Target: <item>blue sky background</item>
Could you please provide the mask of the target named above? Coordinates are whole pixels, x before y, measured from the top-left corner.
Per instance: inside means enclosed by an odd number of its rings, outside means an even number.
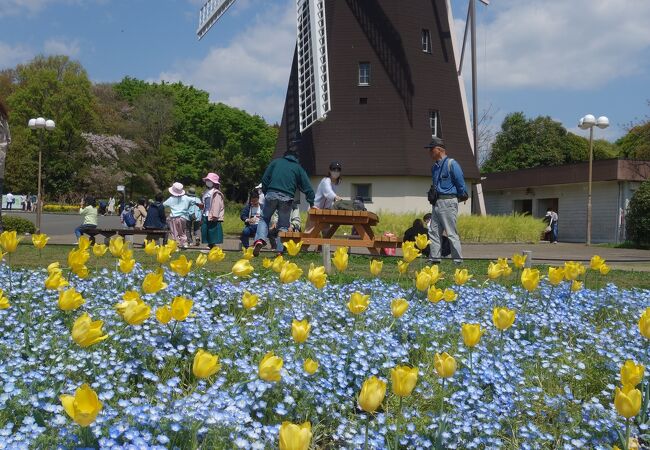
[[[195,36],[200,0],[0,0],[0,70],[27,61],[37,54],[66,54],[82,62],[93,81],[118,81],[126,75],[149,80],[179,80],[210,92],[211,98],[262,115],[271,122],[280,119],[295,37],[294,0],[239,0],[201,42]],[[495,114],[493,126],[497,128],[506,113],[523,110],[529,116],[548,115],[560,121],[570,130],[585,135],[574,124],[586,113],[610,116],[612,127],[596,134],[611,140],[624,134],[626,123],[650,115],[650,26],[650,0],[493,0],[487,9],[479,4],[478,40],[480,109],[491,105]],[[458,33],[462,37],[467,2],[463,0],[452,0]]]

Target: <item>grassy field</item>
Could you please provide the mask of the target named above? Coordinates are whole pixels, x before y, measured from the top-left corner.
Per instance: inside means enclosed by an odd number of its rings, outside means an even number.
[[[26,268],[30,269],[43,267],[54,261],[60,261],[62,266],[66,266],[67,253],[74,247],[62,245],[47,245],[40,255],[32,245],[21,244],[18,250],[9,260],[13,268]],[[650,277],[647,272],[634,270],[612,270],[609,274],[599,282],[605,280],[625,289],[637,288],[650,289]],[[346,283],[357,279],[372,278],[369,272],[370,256],[356,255],[350,255],[349,266],[345,273],[339,275],[335,270],[330,280],[336,283]],[[388,282],[395,282],[405,286],[412,283],[409,277],[399,275],[397,269],[397,263],[401,258],[383,256],[384,268],[382,272],[382,279]],[[486,277],[489,260],[465,260],[462,267],[467,268],[476,279],[483,281]],[[218,273],[222,273],[241,257],[241,252],[226,252],[226,258],[217,265],[208,265],[208,270]],[[294,261],[306,271],[310,264],[322,265],[322,258],[320,253],[302,253]],[[89,263],[89,269],[114,268],[115,259],[107,255],[99,259],[92,257]],[[134,258],[146,267],[151,268],[158,267],[152,257],[147,256],[140,247],[134,250]],[[444,260],[441,265],[441,269],[451,276],[441,284],[446,285],[453,284],[453,280],[448,279],[453,276],[456,266],[449,260]],[[273,257],[273,253],[263,254],[252,262],[254,266],[261,267],[264,256]],[[411,263],[411,268],[418,270],[424,264],[424,260],[419,260]],[[504,282],[507,286],[517,282],[513,276]],[[593,274],[586,287],[594,287],[591,283],[596,281]],[[547,273],[548,265],[540,265],[543,274]],[[198,253],[194,251],[188,251],[188,257],[195,257]]]

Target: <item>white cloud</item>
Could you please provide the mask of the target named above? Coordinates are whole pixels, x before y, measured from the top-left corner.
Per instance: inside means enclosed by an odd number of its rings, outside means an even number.
[[[482,80],[490,87],[507,88],[591,89],[621,77],[644,72],[648,69],[647,55],[650,49],[650,28],[647,21],[650,16],[650,0],[501,0],[490,4],[488,11],[480,9],[479,16],[488,16],[487,22],[479,24],[478,34],[479,60]]]
[[[33,56],[33,52],[27,47],[20,45],[14,46],[1,42],[0,43],[0,70],[13,67],[18,64],[24,62]]]
[[[250,20],[250,24],[225,46],[217,45],[211,48],[203,59],[176,64],[174,68],[159,74],[159,80],[180,81],[208,91],[212,101],[221,102],[261,115],[270,121],[279,121],[282,113],[285,92],[288,81],[295,43],[295,7],[292,1],[285,1],[282,6],[268,5]]]
[[[44,52],[47,54],[61,55],[65,55],[73,58],[78,56],[80,52],[80,47],[78,39],[73,40],[57,38],[53,38],[47,40],[44,44]]]

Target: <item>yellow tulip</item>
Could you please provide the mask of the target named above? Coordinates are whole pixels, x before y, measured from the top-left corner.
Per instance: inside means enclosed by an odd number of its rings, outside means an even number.
[[[158,248],[156,252],[156,259],[159,265],[160,264],[164,264],[166,263],[171,259],[171,255],[172,251],[169,247],[166,246],[158,247]]]
[[[51,274],[57,272],[61,272],[60,264],[57,260],[57,262],[53,262],[48,265],[47,270],[48,274]]]
[[[122,273],[126,274],[130,273],[133,269],[136,263],[135,259],[126,259],[120,258],[119,263],[119,268]]]
[[[512,259],[513,263],[516,268],[520,269],[524,268],[526,262],[527,256],[528,255],[522,254],[513,254]]]
[[[314,264],[312,263],[309,270],[308,275],[308,280],[318,289],[323,289],[327,282],[327,275],[325,271],[325,266],[314,267]]]
[[[391,301],[391,310],[393,317],[398,318],[404,314],[408,308],[409,304],[407,300],[403,298],[396,298]]]
[[[242,303],[245,309],[249,310],[253,308],[258,304],[259,297],[260,296],[256,295],[249,293],[251,292],[245,291],[242,297]]]
[[[221,248],[216,246],[211,249],[210,250],[208,254],[208,261],[212,263],[217,263],[221,261],[225,258],[225,254]]]
[[[383,261],[373,260],[370,263],[370,271],[373,276],[379,276],[382,270],[383,266]]]
[[[521,282],[523,286],[526,290],[530,292],[534,291],[538,287],[540,279],[540,273],[538,269],[525,268],[521,274]]]
[[[1,288],[0,290],[0,310],[7,309],[11,306],[8,298],[4,293],[4,292]]]
[[[85,301],[80,293],[77,292],[73,287],[64,291],[59,291],[58,305],[61,310],[66,311],[71,311],[76,309],[86,302]]]
[[[283,266],[279,277],[281,282],[285,284],[289,284],[294,282],[299,279],[303,272],[303,270],[298,267],[295,263],[290,262]]]
[[[418,369],[414,367],[404,366],[399,365],[392,369],[391,370],[391,374],[392,388],[395,395],[402,397],[410,396],[417,382],[418,376]]]
[[[101,257],[108,251],[108,247],[106,245],[97,243],[93,245],[93,254],[97,257]]]
[[[360,408],[369,413],[375,412],[384,400],[386,391],[386,382],[383,381],[374,376],[372,376],[364,381],[363,385],[358,397],[358,404]]]
[[[171,310],[172,316],[175,320],[179,321],[183,321],[189,316],[191,309],[193,305],[193,301],[187,298],[180,296],[174,298],[171,304]]]
[[[365,295],[359,292],[356,292],[350,295],[350,300],[347,305],[348,309],[352,314],[357,315],[362,313],[368,308],[370,296],[369,295]]]
[[[160,323],[165,324],[169,323],[171,321],[172,317],[171,308],[167,305],[162,306],[156,309],[156,318]]]
[[[79,239],[77,245],[80,250],[84,251],[89,249],[91,244],[89,237],[81,235]]]
[[[443,295],[443,297],[444,301],[449,303],[455,301],[459,295],[450,289],[445,289]]]
[[[126,322],[131,325],[140,325],[150,317],[151,311],[151,307],[144,302],[140,301],[141,302],[130,302],[124,311],[123,317]]]
[[[621,384],[626,385],[630,385],[635,386],[639,384],[642,380],[644,375],[644,366],[641,364],[637,364],[631,360],[627,360],[621,368],[620,373]]]
[[[181,255],[180,257],[173,261],[169,263],[171,270],[182,277],[187,276],[191,269],[192,265],[192,261],[187,259],[186,255]]]
[[[598,255],[595,255],[591,258],[590,263],[590,268],[595,271],[599,271],[601,266],[605,263],[605,259],[604,259]]]
[[[113,256],[117,258],[121,257],[123,249],[124,249],[125,245],[124,239],[120,236],[118,236],[110,239],[109,244],[109,250]]]
[[[75,320],[71,333],[73,340],[80,346],[84,348],[91,346],[108,338],[108,335],[103,335],[102,333],[103,321],[100,320],[96,321],[92,321],[91,317],[87,313],[83,313],[80,317]]]
[[[251,260],[254,256],[253,252],[255,248],[251,247],[247,247],[249,248],[242,248],[242,258],[246,260]]]
[[[444,298],[444,294],[443,290],[435,287],[436,286],[432,286],[428,289],[427,296],[428,300],[433,303],[437,303],[443,299]]]
[[[583,287],[583,283],[577,280],[573,280],[570,288],[571,292],[576,292],[582,289]]]
[[[153,294],[165,289],[168,285],[164,282],[163,275],[164,273],[162,269],[159,269],[154,272],[148,273],[145,277],[142,284],[142,289],[145,294]]]
[[[559,267],[555,268],[553,267],[549,267],[548,272],[548,278],[551,285],[555,286],[559,284],[563,281],[565,276],[564,269],[565,268]]]
[[[456,285],[461,286],[465,284],[468,280],[472,278],[472,275],[469,274],[467,269],[456,269],[454,275],[454,281]]]
[[[610,271],[610,266],[604,263],[600,266],[599,271],[601,275],[607,275]]]
[[[307,374],[312,375],[317,371],[319,367],[319,363],[311,358],[307,358],[304,362],[303,367],[304,370]]]
[[[42,250],[46,245],[50,238],[45,234],[40,233],[42,234],[33,234],[32,237],[32,242],[35,248],[39,250]]]
[[[493,323],[498,330],[504,331],[511,327],[515,320],[516,312],[505,307],[496,307],[493,309],[493,313],[492,320],[493,318]]]
[[[83,265],[84,266],[76,266],[72,267],[72,272],[78,277],[82,279],[88,278],[89,274],[89,270],[87,266]]]
[[[416,288],[420,291],[426,291],[432,284],[432,277],[427,271],[423,270],[416,274],[416,278],[415,282]]]
[[[3,231],[0,235],[0,247],[7,253],[14,253],[16,250],[19,243],[22,239],[17,237],[17,233],[14,229],[14,231]]]
[[[570,281],[575,280],[580,274],[580,266],[579,264],[572,261],[567,261],[564,266],[564,270],[565,278]]]
[[[497,263],[501,268],[502,272],[501,276],[507,277],[512,273],[512,269],[509,265],[508,262],[508,258],[498,258]]]
[[[128,301],[142,301],[140,294],[136,291],[135,291],[130,290],[125,292],[122,296],[123,300]]]
[[[45,281],[45,285],[46,289],[54,290],[58,290],[59,288],[64,287],[68,285],[68,281],[63,278],[61,272],[52,272]]]
[[[262,266],[266,269],[272,268],[273,262],[270,258],[265,257],[264,259],[263,257]]]
[[[200,268],[204,266],[208,261],[208,258],[206,254],[199,254],[196,258],[195,263],[195,267]]]
[[[492,262],[490,262],[488,268],[487,274],[490,279],[493,280],[497,279],[502,276],[503,272],[503,267],[498,264],[496,264]]]
[[[144,245],[144,249],[145,253],[149,256],[154,256],[157,252],[158,247],[155,240],[146,240],[145,238]]]
[[[69,252],[67,259],[68,267],[72,268],[72,269],[84,266],[90,258],[90,255],[88,251],[83,249],[74,249]]]
[[[409,268],[409,263],[403,260],[399,260],[401,261],[398,261],[397,266],[399,274],[403,275],[403,274],[407,273],[407,272]]]
[[[349,258],[346,247],[340,247],[334,252],[334,256],[331,260],[339,272],[342,272],[346,270],[348,266],[348,262]]]
[[[311,424],[310,422],[305,422],[299,425],[286,421],[284,421],[280,427],[279,434],[279,450],[309,450],[312,437]]]
[[[309,335],[311,328],[311,324],[306,319],[299,321],[293,318],[291,331],[293,339],[297,343],[304,343],[307,339]]]
[[[248,277],[254,270],[254,268],[247,259],[239,259],[233,266],[231,271],[235,275],[239,277]]]
[[[425,234],[419,234],[416,236],[415,243],[416,247],[421,251],[425,249],[430,244],[430,240],[429,240],[427,235]]]
[[[456,371],[457,367],[457,363],[455,359],[451,356],[445,352],[441,354],[437,353],[434,356],[434,366],[436,371],[440,377],[444,378],[448,378],[453,376]]]
[[[628,419],[637,415],[641,407],[642,401],[642,396],[641,391],[637,389],[632,385],[623,385],[622,389],[616,386],[615,395],[615,399],[614,401],[617,412],[622,416]]]
[[[295,256],[299,253],[301,249],[303,244],[302,241],[296,242],[292,240],[290,240],[283,244],[287,250],[287,251],[290,256]]]
[[[81,426],[86,427],[93,423],[103,406],[96,393],[89,385],[85,383],[77,389],[74,396],[63,394],[59,398],[64,409],[68,416]]]
[[[165,246],[169,251],[170,254],[175,253],[178,249],[178,242],[170,238]]]
[[[199,349],[194,357],[192,370],[194,375],[198,378],[207,378],[213,375],[220,370],[221,366],[218,355],[214,355],[206,351]]]
[[[411,241],[407,241],[402,243],[402,248],[403,258],[405,262],[409,263],[409,264],[420,256],[421,252],[415,247],[415,243]]]
[[[423,270],[430,274],[431,278],[431,284],[435,284],[436,283],[443,278],[444,273],[440,271],[439,266],[437,265],[433,265],[429,267],[424,267]]]
[[[470,324],[466,323],[462,325],[461,331],[464,343],[467,347],[472,348],[476,346],[479,342],[484,332],[481,328],[480,324]]]
[[[639,330],[640,332],[645,338],[650,339],[650,307],[644,311],[640,317],[638,324]]]
[[[279,273],[281,272],[282,268],[286,262],[281,254],[280,253],[273,261],[271,267],[274,272]]]
[[[263,358],[259,363],[258,372],[259,377],[264,380],[274,382],[280,381],[281,375],[281,371],[283,364],[282,358],[275,356],[273,351],[269,351]]]

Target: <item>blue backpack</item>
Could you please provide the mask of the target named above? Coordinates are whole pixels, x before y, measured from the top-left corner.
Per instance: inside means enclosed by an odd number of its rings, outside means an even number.
[[[127,227],[134,227],[136,224],[136,220],[134,216],[132,208],[124,214],[124,222]]]

